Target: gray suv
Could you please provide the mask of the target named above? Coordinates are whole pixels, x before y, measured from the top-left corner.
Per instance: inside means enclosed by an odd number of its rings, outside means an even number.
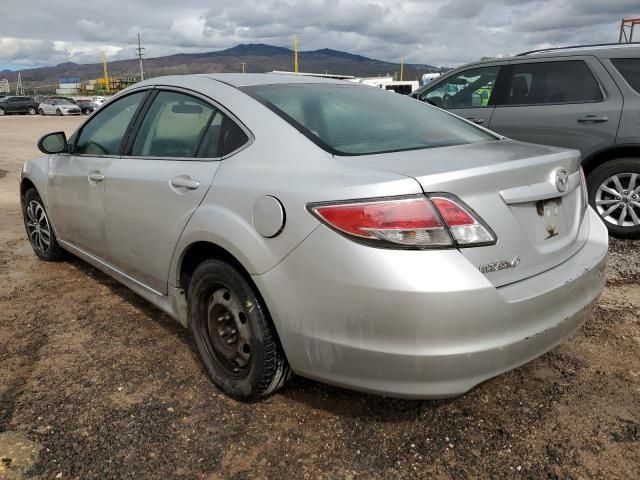
[[[640,45],[616,45],[570,47],[532,51],[512,57],[488,60],[455,69],[413,93],[414,97],[449,111],[510,138],[523,141],[579,149],[582,154],[582,165],[587,179],[590,203],[604,221],[613,236],[640,239]]]

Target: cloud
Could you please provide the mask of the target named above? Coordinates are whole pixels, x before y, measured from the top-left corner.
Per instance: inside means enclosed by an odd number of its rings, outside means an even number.
[[[200,52],[227,48],[239,43],[265,43],[291,47],[294,33],[298,33],[301,50],[331,48],[396,62],[403,56],[407,62],[452,66],[477,60],[484,56],[506,55],[532,49],[569,44],[617,42],[620,17],[640,16],[640,3],[636,0],[267,0],[192,0],[188,2],[172,0],[110,0],[108,9],[100,2],[78,2],[74,0],[56,0],[55,7],[45,0],[24,0],[3,11],[3,26],[0,41],[0,68],[15,65],[49,65],[66,61],[99,63],[102,49],[108,51],[111,58],[133,58],[137,33],[141,33],[148,56],[159,56],[181,52]]]

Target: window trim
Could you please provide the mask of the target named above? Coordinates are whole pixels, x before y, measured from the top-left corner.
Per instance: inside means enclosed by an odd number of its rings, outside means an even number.
[[[536,61],[523,61],[509,64],[505,78],[505,89],[503,93],[499,98],[499,102],[494,107],[539,107],[559,105],[570,105],[593,104],[605,102],[608,98],[607,94],[600,81],[600,80],[587,60],[584,58],[559,57],[559,58],[536,59]],[[585,65],[595,80],[602,97],[600,100],[582,101],[576,101],[541,103],[526,103],[518,104],[500,103],[506,102],[513,82],[515,67],[519,65],[526,65],[546,63],[573,62],[581,62]]]
[[[455,110],[476,109],[474,108],[487,109],[494,108],[496,105],[496,93],[499,93],[502,87],[502,83],[506,81],[504,74],[509,65],[505,64],[492,64],[488,65],[475,65],[469,68],[459,70],[447,76],[433,85],[428,85],[425,90],[417,95],[416,99],[423,102],[430,103],[425,97],[424,101],[421,97],[426,95],[451,79],[470,71],[485,68],[498,68],[498,73],[489,99],[487,105],[455,107],[437,107],[448,111]]]
[[[249,147],[255,141],[255,137],[251,131],[232,113],[225,107],[216,101],[206,95],[194,90],[178,86],[157,84],[153,86],[153,92],[146,104],[145,108],[132,126],[132,131],[125,146],[120,151],[120,158],[140,160],[188,161],[203,162],[222,161],[232,156]],[[128,154],[133,145],[138,134],[141,126],[157,94],[162,91],[166,91],[180,93],[197,99],[206,103],[213,108],[219,111],[226,117],[235,123],[246,135],[248,139],[243,145],[226,155],[213,157],[182,157],[160,156],[136,156]],[[205,138],[201,137],[200,141]]]

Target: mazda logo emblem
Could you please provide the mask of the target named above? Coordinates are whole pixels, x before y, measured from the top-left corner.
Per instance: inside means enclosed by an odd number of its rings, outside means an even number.
[[[559,192],[566,192],[568,188],[569,178],[567,171],[563,168],[561,168],[556,171],[556,187]]]

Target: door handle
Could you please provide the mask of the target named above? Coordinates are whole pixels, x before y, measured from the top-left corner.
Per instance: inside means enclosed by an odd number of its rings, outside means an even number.
[[[89,181],[97,183],[105,180],[105,176],[99,172],[93,172],[88,175],[88,177]]]
[[[483,118],[467,117],[467,121],[468,120],[476,124],[482,124],[484,123],[484,119]]]
[[[586,115],[586,116],[578,118],[578,122],[583,123],[599,123],[606,122],[608,121],[608,117],[606,116]]]
[[[170,184],[174,187],[178,188],[182,188],[190,190],[194,190],[199,188],[200,184],[199,182],[192,180],[187,176],[179,176],[171,179]]]

